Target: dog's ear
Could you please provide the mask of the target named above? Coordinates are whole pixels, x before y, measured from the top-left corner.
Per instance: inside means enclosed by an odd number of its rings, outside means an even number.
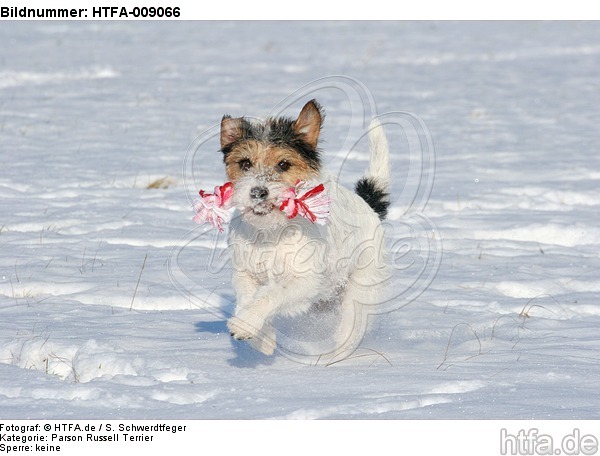
[[[243,132],[242,125],[243,118],[233,118],[228,115],[224,115],[221,122],[220,142],[222,150],[225,149],[243,136]]]
[[[317,101],[313,99],[306,104],[302,109],[297,119],[293,122],[292,127],[294,133],[302,138],[312,149],[316,149],[324,115],[321,107]]]

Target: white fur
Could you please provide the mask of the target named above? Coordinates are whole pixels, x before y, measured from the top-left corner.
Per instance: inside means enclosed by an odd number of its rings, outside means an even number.
[[[369,128],[369,141],[371,153],[371,158],[369,168],[365,176],[366,177],[375,179],[378,183],[383,191],[389,194],[390,180],[389,149],[385,132],[378,119],[374,118],[371,122]]]
[[[236,339],[249,339],[252,346],[266,354],[272,354],[276,347],[276,331],[270,324],[276,316],[294,316],[310,311],[313,304],[339,297],[341,318],[335,333],[335,354],[356,346],[366,329],[366,316],[369,306],[380,304],[382,287],[389,275],[384,248],[383,229],[377,215],[362,198],[322,174],[316,181],[324,183],[332,201],[328,223],[322,226],[300,217],[289,220],[274,204],[286,186],[257,169],[255,173],[235,183],[234,203],[237,209],[230,226],[229,239],[233,269],[232,279],[237,301],[234,316],[227,322],[231,333]],[[387,144],[381,125],[370,130],[372,161],[368,175],[387,184],[389,177],[387,165]],[[250,197],[248,190],[257,185],[263,185],[269,189],[269,198],[258,206]]]

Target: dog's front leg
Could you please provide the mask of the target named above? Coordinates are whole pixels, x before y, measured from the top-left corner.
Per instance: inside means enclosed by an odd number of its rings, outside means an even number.
[[[267,297],[259,297],[259,293],[257,292],[250,295],[254,298],[250,300],[239,299],[235,311],[234,316],[230,318],[227,324],[231,334],[236,340],[248,340],[253,348],[267,355],[273,354],[276,346],[276,337],[274,328],[268,322],[272,313],[273,309],[276,305],[272,300]],[[244,287],[248,292],[249,287]]]
[[[290,315],[302,313],[308,309],[320,291],[320,278],[315,276],[307,276],[305,277],[296,277],[292,279],[273,281],[259,287],[251,300],[241,299],[236,307],[235,314],[228,322],[228,327],[233,337],[239,340],[252,339],[252,346],[266,354],[272,354],[275,347],[275,330],[269,323],[278,312]],[[247,291],[250,285],[246,282],[240,282]]]
[[[233,283],[236,294],[236,307],[233,315],[228,321],[227,325],[231,335],[237,340],[248,340],[253,348],[267,355],[273,354],[276,345],[275,340],[275,330],[265,321],[268,313],[264,309],[269,306],[264,304],[257,305],[259,283],[254,275],[242,271],[238,271],[233,274]]]
[[[237,271],[233,273],[232,282],[235,290],[236,298],[236,304],[233,316],[228,321],[227,325],[230,331],[232,337],[238,340],[251,339],[261,327],[263,323],[257,318],[246,318],[248,324],[243,324],[238,317],[240,313],[244,314],[246,309],[252,307],[256,295],[259,288],[259,284],[256,278],[252,274]]]

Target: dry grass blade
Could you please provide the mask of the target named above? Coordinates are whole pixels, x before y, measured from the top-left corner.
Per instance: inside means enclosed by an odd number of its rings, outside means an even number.
[[[393,365],[388,357],[382,353],[378,351],[367,348],[362,349],[368,351],[372,353],[367,353],[357,354],[353,356],[347,356],[337,360],[329,361],[324,367],[328,367],[341,362],[346,361],[352,360],[360,358],[373,356],[382,357],[390,366],[394,366]],[[372,366],[375,361],[370,365]]]
[[[144,270],[148,255],[148,252],[146,252],[140,272],[134,291],[131,302],[130,307],[130,312],[133,308],[133,306],[142,275]]]
[[[468,358],[473,358],[473,357],[481,355],[482,351],[482,346],[481,341],[477,333],[470,324],[466,323],[460,323],[455,325],[450,334],[446,348],[443,361],[438,365],[436,369],[438,370],[445,364],[448,359],[451,343],[455,332],[458,328],[462,326],[466,326],[473,334],[479,345],[478,353]]]
[[[146,188],[149,189],[166,189],[170,187],[173,183],[172,179],[166,176],[166,177],[159,178],[148,184]]]

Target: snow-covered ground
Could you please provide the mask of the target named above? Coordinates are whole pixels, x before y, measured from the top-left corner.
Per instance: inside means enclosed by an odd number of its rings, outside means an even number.
[[[600,370],[600,163],[598,125],[600,116],[600,29],[596,23],[265,22],[259,23],[4,22],[0,30],[0,284],[0,411],[2,418],[204,418],[598,418]],[[396,196],[388,225],[392,238],[405,239],[409,227],[413,255],[402,259],[432,275],[399,294],[394,311],[373,318],[373,328],[353,357],[334,363],[304,363],[283,354],[267,357],[230,338],[223,317],[231,308],[232,290],[220,257],[222,242],[198,235],[188,198],[201,185],[208,189],[224,180],[215,138],[196,139],[219,122],[222,114],[263,116],[279,105],[296,112],[302,103],[289,95],[309,83],[328,114],[323,134],[326,162],[348,186],[364,171],[366,155],[346,149],[370,100],[351,100],[353,81],[361,81],[376,103],[376,113],[411,112],[424,120],[435,145],[435,184],[427,201],[427,184],[433,176],[433,162],[412,157],[415,135],[390,125]],[[414,194],[420,198],[412,222],[402,215]],[[198,304],[208,296],[208,310]],[[313,82],[333,74],[325,83]]]

